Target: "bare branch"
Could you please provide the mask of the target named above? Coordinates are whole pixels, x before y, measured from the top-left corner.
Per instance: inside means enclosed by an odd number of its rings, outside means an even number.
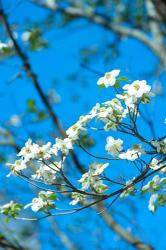
[[[158,12],[158,13],[164,22],[166,23],[166,2],[163,0],[152,0],[152,1],[156,8]]]
[[[53,123],[57,128],[61,136],[65,137],[65,131],[62,126],[50,103],[47,97],[44,93],[41,87],[36,74],[34,73],[26,55],[21,49],[13,34],[12,30],[3,9],[2,3],[0,0],[0,17],[9,36],[12,41],[16,52],[18,56],[21,60],[23,64],[24,69],[27,75],[31,80],[42,101],[46,108],[53,122]],[[77,157],[73,151],[71,151],[71,156],[74,163],[80,171],[84,171],[83,170],[82,166]]]
[[[82,18],[101,26],[113,32],[114,32],[120,36],[124,36],[131,37],[140,41],[147,47],[151,50],[153,51],[163,64],[164,65],[166,65],[166,52],[164,48],[164,47],[163,43],[161,48],[161,44],[157,44],[153,37],[152,38],[149,36],[144,32],[139,29],[133,28],[129,28],[126,26],[119,24],[117,24],[113,23],[111,19],[102,15],[97,14],[93,12],[88,12],[84,10],[77,7],[67,7],[63,8],[56,4],[53,6],[48,5],[46,2],[44,2],[37,0],[31,0],[31,1],[39,6],[51,10],[55,12],[60,12],[64,14],[69,15],[72,17],[77,17]]]
[[[101,203],[97,205],[96,208],[98,211],[104,210],[103,212],[101,214],[102,217],[105,221],[112,229],[113,230],[123,239],[128,242],[130,242],[131,245],[137,249],[142,250],[152,250],[153,248],[152,246],[148,245],[147,244],[142,242],[137,238],[135,237],[129,232],[120,226],[113,218],[108,211],[105,210],[104,209],[103,204],[101,204]]]
[[[25,248],[16,242],[17,243],[15,243],[10,240],[1,232],[0,233],[0,247],[1,249],[14,250],[28,250],[28,248]]]
[[[68,234],[66,234],[58,227],[57,223],[53,220],[51,219],[53,218],[49,218],[48,221],[50,222],[52,229],[57,236],[58,236],[65,247],[70,250],[74,250],[78,249],[70,239],[67,235]]]

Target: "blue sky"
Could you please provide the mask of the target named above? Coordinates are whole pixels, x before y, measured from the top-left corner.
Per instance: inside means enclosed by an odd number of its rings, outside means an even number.
[[[50,47],[35,53],[28,53],[29,58],[33,68],[37,74],[42,87],[45,91],[49,88],[56,88],[56,90],[61,97],[61,103],[54,107],[64,127],[66,128],[76,121],[81,114],[85,114],[97,102],[102,102],[107,100],[114,95],[111,90],[98,90],[96,83],[98,76],[80,67],[80,59],[79,52],[82,47],[91,46],[102,48],[105,40],[111,41],[114,35],[93,24],[87,24],[85,21],[81,20],[71,24],[65,28],[55,28],[46,34],[46,38],[50,41]],[[72,240],[80,243],[83,249],[88,249],[96,249],[126,249],[126,245],[113,234],[94,211],[88,210],[80,214],[69,217],[57,218],[61,228],[68,232]],[[21,64],[18,59],[13,58],[4,64],[0,64],[1,76],[1,89],[0,94],[1,120],[5,122],[11,115],[24,112],[26,105],[26,100],[33,97],[42,108],[42,104],[31,82],[24,77],[9,84],[7,82],[18,70]],[[124,38],[120,46],[120,57],[108,65],[104,65],[102,55],[92,62],[92,68],[103,73],[108,70],[115,68],[121,69],[123,75],[128,75],[131,80],[138,79],[144,79],[146,74],[152,70],[159,63],[154,55],[143,45],[132,39]],[[139,236],[144,240],[151,243],[158,250],[163,250],[166,246],[164,242],[165,233],[164,222],[164,208],[162,208],[153,215],[147,210],[147,198],[141,197],[135,197],[131,199],[137,208],[128,209],[126,205],[121,202],[117,203],[119,207],[117,208],[115,203],[115,209],[125,209],[126,214],[136,219],[140,225]],[[34,21],[38,21],[44,17],[46,12],[39,8],[33,6],[25,1],[21,1],[24,2],[10,13],[10,23],[16,22],[25,25],[24,20],[27,18]],[[155,123],[155,128],[159,137],[165,134],[165,125],[163,124],[165,116],[164,103],[165,105],[165,94],[156,98],[149,110]],[[43,250],[48,249],[53,249],[50,243],[52,235],[50,227],[46,220],[39,223],[38,234]],[[151,75],[145,78],[152,86],[157,79],[161,82],[164,87],[166,75],[163,73],[159,80],[155,75]],[[69,81],[67,75],[74,73],[79,72],[80,76],[84,79],[85,85],[80,81]],[[49,129],[50,123],[47,123],[39,127],[41,133],[46,133]],[[142,122],[140,129],[145,132],[145,136],[150,136],[147,127]],[[15,131],[26,140],[24,131],[19,128]],[[88,157],[79,152],[81,160],[88,161]],[[126,223],[120,217],[119,221],[126,227]],[[66,249],[58,243],[57,249]],[[101,145],[97,145],[95,149],[100,151]],[[3,174],[3,181],[9,185],[9,180],[6,181]],[[73,31],[74,27],[82,27],[74,32]],[[20,189],[27,184],[20,183]],[[28,125],[28,130],[32,129],[32,125]],[[97,241],[98,237],[101,238],[101,242]],[[110,240],[112,245],[109,248]],[[138,233],[135,228],[133,231]],[[54,84],[55,78],[57,83]],[[18,196],[22,196],[20,192]]]

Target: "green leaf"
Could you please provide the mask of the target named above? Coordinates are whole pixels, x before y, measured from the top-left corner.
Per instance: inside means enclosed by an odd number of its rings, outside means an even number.
[[[94,146],[95,144],[95,143],[94,139],[90,138],[87,134],[84,134],[80,135],[80,141],[81,145],[85,148],[89,148]]]
[[[124,76],[121,76],[116,79],[119,81],[128,81],[129,79],[128,78]]]
[[[161,181],[162,184],[166,184],[166,178],[163,178]]]
[[[27,101],[28,111],[31,112],[37,112],[37,109],[36,104],[34,99],[30,99]]]
[[[97,87],[100,89],[102,89],[106,87],[104,86],[106,85],[102,84]]]
[[[4,56],[8,56],[12,53],[12,49],[9,47],[4,47],[3,49],[2,47],[2,52]]]
[[[49,197],[48,199],[51,200],[57,200],[56,194],[54,193],[52,193]]]
[[[38,119],[41,120],[46,119],[48,117],[47,113],[43,111],[39,111],[38,114]]]
[[[9,222],[9,217],[7,217],[3,220],[7,223]]]
[[[48,42],[42,38],[42,31],[38,28],[34,28],[30,31],[31,33],[30,32],[29,42],[30,50],[34,51],[37,50],[44,48],[47,48],[48,46]]]
[[[116,80],[115,85],[114,83],[114,88],[119,88],[120,86],[119,80]]]

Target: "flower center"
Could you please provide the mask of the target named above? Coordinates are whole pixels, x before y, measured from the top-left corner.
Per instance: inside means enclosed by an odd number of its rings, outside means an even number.
[[[111,73],[107,72],[105,75],[105,78],[108,79],[111,77]]]
[[[134,87],[137,91],[138,90],[140,89],[140,85],[139,84],[135,84]]]

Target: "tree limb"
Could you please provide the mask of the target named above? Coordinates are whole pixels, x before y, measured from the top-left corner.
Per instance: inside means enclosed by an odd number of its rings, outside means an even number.
[[[163,0],[152,0],[152,1],[156,8],[160,16],[165,23],[166,25],[166,2]]]
[[[0,247],[1,249],[12,250],[28,250],[28,249],[23,247],[23,246],[16,244],[15,244],[8,239],[7,238],[5,235],[0,232]]]
[[[60,12],[66,15],[68,15],[72,17],[77,17],[82,18],[101,26],[109,30],[110,31],[114,32],[120,36],[125,36],[130,37],[142,42],[146,47],[153,51],[165,67],[166,65],[166,51],[162,49],[161,51],[161,45],[159,46],[154,39],[149,36],[144,32],[139,29],[133,28],[129,28],[126,26],[119,24],[117,24],[113,23],[111,19],[102,15],[97,14],[93,12],[87,12],[84,10],[77,7],[66,7],[64,8],[56,4],[53,6],[48,5],[47,2],[45,2],[37,0],[31,0],[33,3],[39,5],[39,6],[55,12]]]
[[[101,203],[96,206],[96,209],[99,211],[103,210],[103,212],[101,214],[102,217],[109,227],[115,232],[124,240],[137,249],[142,250],[153,250],[153,247],[144,243],[137,238],[135,237],[129,232],[120,226],[113,218],[108,211],[104,210],[103,204]]]
[[[7,32],[13,43],[15,50],[22,62],[26,73],[27,73],[27,75],[32,81],[43,102],[49,113],[53,121],[61,135],[64,135],[64,131],[59,121],[45,95],[39,83],[36,75],[32,70],[31,65],[30,65],[27,57],[22,51],[16,40],[13,35],[11,28],[8,22],[6,14],[4,12],[2,7],[1,6],[0,15]],[[114,25],[110,23],[107,22],[103,17],[96,15],[87,14],[86,16],[78,9],[69,8],[67,14],[76,15],[87,19],[101,25],[118,33],[121,35],[128,35],[141,40],[146,44],[150,44],[148,37],[143,33],[138,30],[131,30],[128,28],[124,28],[118,25]],[[104,212],[103,211],[102,216],[109,227],[117,233],[130,244],[134,245],[137,249],[148,250],[153,249],[151,248],[145,244],[138,241],[135,237],[127,233],[125,229],[124,232],[121,227],[116,223],[113,220],[110,214]],[[80,165],[78,166],[79,162],[74,152],[72,152],[72,156],[76,164],[81,171],[82,171],[82,166]],[[136,242],[140,242],[141,243],[137,244],[136,243]],[[140,248],[140,246],[142,246],[145,248]],[[63,12],[66,11],[67,10],[63,10]]]
[[[2,6],[2,2],[0,0],[0,17],[9,36],[13,43],[14,47],[15,50],[18,56],[21,60],[23,64],[24,69],[27,75],[31,80],[42,101],[46,108],[53,122],[53,123],[57,128],[60,135],[64,137],[65,135],[65,131],[62,126],[50,103],[47,97],[44,93],[41,87],[36,74],[34,73],[26,55],[21,49],[13,34],[12,30],[8,21],[6,14],[5,14]],[[73,161],[77,167],[78,169],[82,170],[82,166],[77,157],[73,151],[71,151],[71,156]]]
[[[57,223],[50,218],[49,221],[54,232],[60,239],[65,247],[70,250],[76,250],[78,249],[66,234],[58,227]]]

